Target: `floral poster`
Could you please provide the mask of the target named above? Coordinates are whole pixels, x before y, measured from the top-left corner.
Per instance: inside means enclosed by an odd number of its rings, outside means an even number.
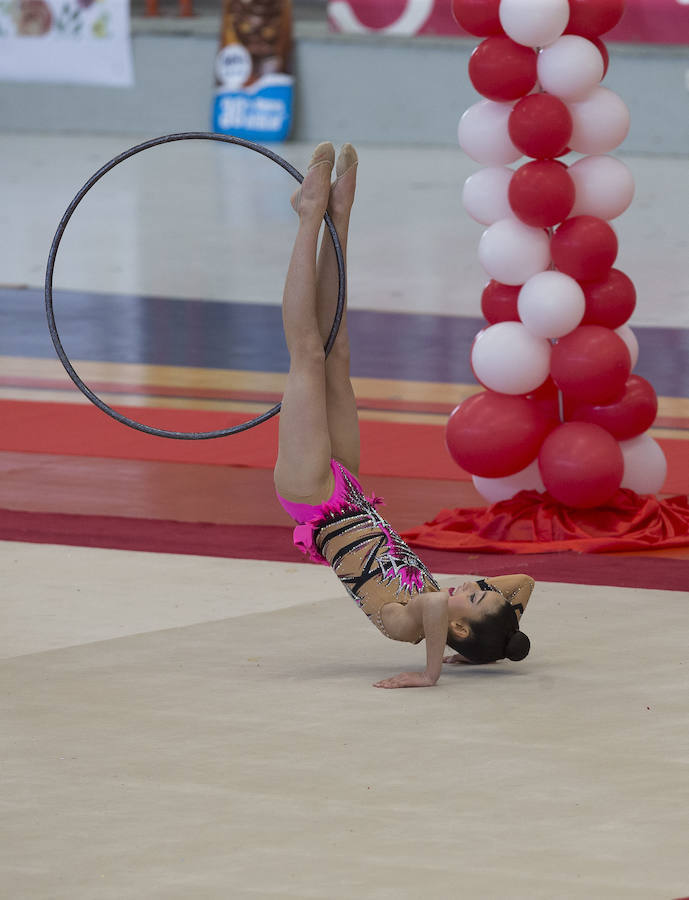
[[[129,0],[0,0],[0,80],[24,82],[49,82],[120,86],[124,87],[133,85],[133,71],[129,24]]]

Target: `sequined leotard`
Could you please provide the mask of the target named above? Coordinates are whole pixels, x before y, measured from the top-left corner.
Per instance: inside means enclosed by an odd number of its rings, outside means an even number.
[[[376,508],[382,501],[378,498],[366,498],[356,477],[340,463],[332,459],[331,466],[335,480],[335,488],[330,500],[319,506],[293,503],[277,497],[288,513],[299,523],[294,532],[294,543],[314,560],[331,566],[349,594],[379,630],[389,638],[382,620],[382,609],[387,603],[395,602],[405,605],[414,594],[439,589],[438,584],[423,563],[379,513]],[[416,643],[423,639],[423,633],[419,633]]]

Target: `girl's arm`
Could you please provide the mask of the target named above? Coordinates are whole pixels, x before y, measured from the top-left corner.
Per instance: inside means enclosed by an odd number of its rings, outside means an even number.
[[[446,590],[421,594],[407,605],[405,612],[408,616],[413,617],[417,625],[422,625],[426,643],[426,668],[424,672],[405,672],[378,682],[374,686],[384,688],[423,687],[436,685],[441,671],[448,630],[448,606],[449,594]]]

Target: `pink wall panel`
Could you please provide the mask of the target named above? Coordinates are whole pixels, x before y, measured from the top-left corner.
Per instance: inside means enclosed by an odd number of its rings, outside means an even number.
[[[424,34],[468,36],[452,18],[450,0],[328,0],[329,21],[333,30],[347,33],[384,32],[400,35]],[[689,4],[678,0],[629,0],[622,21],[610,32],[602,36],[605,41],[680,44],[689,44]]]

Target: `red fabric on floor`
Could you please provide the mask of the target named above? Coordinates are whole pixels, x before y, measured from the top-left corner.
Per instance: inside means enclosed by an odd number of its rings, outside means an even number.
[[[676,496],[661,500],[649,495],[642,496],[628,490],[619,490],[606,506],[581,510],[564,507],[546,495],[535,491],[523,491],[511,499],[483,508],[442,510],[433,521],[402,534],[411,545],[436,549],[524,554],[572,550],[589,553],[623,551],[689,546],[689,499],[685,496]]]

